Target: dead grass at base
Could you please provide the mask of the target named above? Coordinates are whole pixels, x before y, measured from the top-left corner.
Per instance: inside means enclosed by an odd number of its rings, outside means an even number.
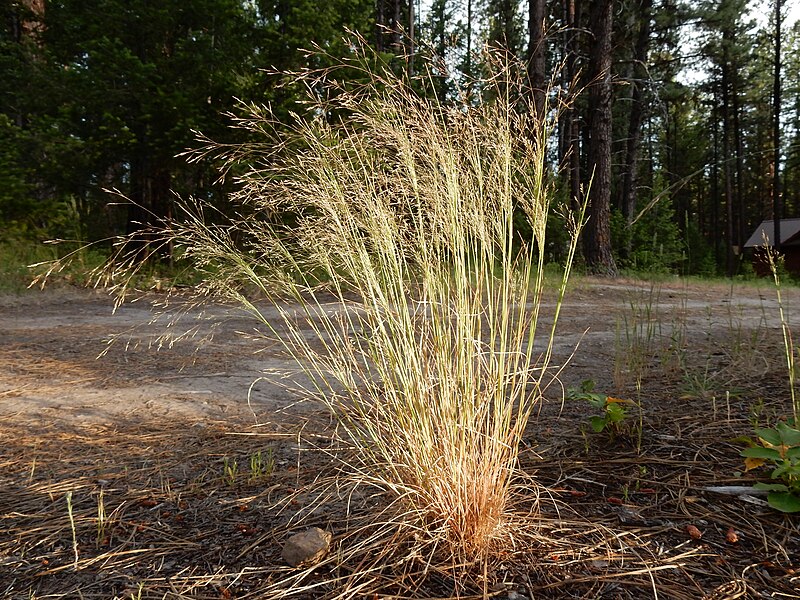
[[[800,531],[797,520],[741,498],[706,491],[710,487],[744,482],[734,475],[740,468],[737,447],[729,442],[736,432],[748,432],[747,403],[739,402],[724,421],[699,420],[698,404],[685,404],[683,417],[646,422],[641,454],[637,456],[630,440],[592,438],[588,446],[568,413],[546,430],[532,425],[521,466],[549,489],[547,497],[533,498],[523,480],[514,493],[515,511],[528,515],[501,546],[506,549],[479,564],[453,565],[439,559],[436,540],[418,535],[402,505],[365,480],[345,484],[336,475],[342,464],[331,457],[330,434],[315,426],[232,428],[223,426],[98,428],[68,431],[35,423],[5,422],[0,427],[3,443],[0,453],[0,574],[1,598],[83,598],[88,599],[219,598],[624,598],[727,599],[756,597],[797,598],[800,585]],[[279,557],[287,535],[311,526],[326,528],[334,533],[334,549],[322,563],[306,570],[290,569]],[[248,459],[260,451],[274,457],[273,472],[253,478]],[[72,493],[77,561],[66,499]],[[693,524],[703,536],[695,540],[686,529]],[[233,477],[225,468],[226,461],[238,467]],[[732,528],[738,541],[726,538]],[[99,504],[105,516],[99,524]]]

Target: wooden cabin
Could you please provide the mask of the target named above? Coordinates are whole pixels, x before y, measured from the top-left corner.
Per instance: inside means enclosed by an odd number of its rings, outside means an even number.
[[[780,219],[780,233],[781,241],[778,250],[783,257],[786,270],[794,276],[800,276],[800,218]],[[765,251],[765,239],[768,246],[773,247],[774,231],[774,219],[763,220],[744,244],[744,249],[752,249],[752,256],[753,266],[757,274],[761,276],[770,275],[769,263]]]

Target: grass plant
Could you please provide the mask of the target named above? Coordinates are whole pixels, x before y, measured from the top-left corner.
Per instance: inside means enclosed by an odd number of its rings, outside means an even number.
[[[799,422],[800,410],[800,398],[797,397],[796,390],[796,379],[795,352],[791,329],[786,314],[782,297],[781,278],[779,274],[779,259],[765,239],[765,251],[768,261],[771,273],[774,281],[784,345],[784,353],[786,361],[791,400],[791,408],[795,425]]]
[[[32,240],[14,238],[12,239],[0,239],[0,293],[7,294],[19,294],[23,292],[29,287],[31,280],[30,264],[55,260],[57,256],[54,247],[45,245]]]
[[[108,517],[106,513],[104,498],[104,491],[101,489],[98,495],[96,527],[97,528],[96,543],[98,547],[103,544],[107,534],[108,521]]]
[[[108,253],[98,246],[91,246],[79,241],[58,240],[50,242],[43,242],[29,234],[25,236],[4,235],[0,230],[0,293],[18,295],[23,293],[32,286],[31,281],[32,273],[38,275],[52,267],[48,278],[51,285],[57,282],[61,284],[82,286],[87,284],[90,273],[108,259]]]
[[[249,478],[249,482],[262,481],[268,479],[274,471],[275,467],[275,459],[274,450],[270,447],[263,454],[261,450],[255,453],[250,455],[249,460],[250,465]]]
[[[628,310],[622,314],[622,324],[617,325],[614,377],[617,388],[622,392],[628,381],[633,380],[636,396],[634,403],[638,410],[638,417],[635,429],[637,453],[641,451],[644,422],[644,414],[641,395],[643,379],[656,360],[659,353],[663,351],[662,317],[660,311],[661,285],[652,279],[648,290],[640,289],[628,300]]]
[[[295,74],[293,81],[309,90],[306,107],[286,132],[267,108],[250,104],[236,122],[255,142],[225,148],[208,141],[199,154],[217,154],[239,173],[239,217],[221,224],[210,221],[210,207],[196,200],[185,203],[185,219],[162,232],[182,257],[206,276],[198,289],[199,299],[220,298],[236,302],[262,323],[264,334],[279,340],[309,378],[302,392],[322,402],[335,416],[339,432],[356,449],[348,468],[354,478],[366,478],[398,499],[402,507],[396,525],[430,546],[450,564],[471,565],[513,542],[521,530],[513,502],[522,434],[552,375],[548,371],[560,305],[566,289],[584,213],[565,215],[571,236],[568,259],[554,288],[555,315],[545,328],[539,322],[546,289],[545,230],[550,204],[546,158],[551,121],[536,117],[530,94],[519,74],[525,68],[494,58],[494,75],[479,84],[489,102],[466,97],[450,105],[414,92],[424,81],[411,82],[375,65],[376,58],[355,47],[353,58],[339,68],[364,72],[362,84],[339,85],[336,69]],[[123,259],[114,268],[121,300],[135,265]],[[273,329],[254,293],[279,309],[284,324]]]
[[[233,486],[236,484],[238,472],[238,462],[236,459],[230,460],[225,456],[223,459],[223,479],[228,485]]]
[[[73,513],[72,491],[67,491],[65,497],[72,538],[72,546],[74,557],[74,567],[77,571],[79,562],[79,551],[75,521]]]

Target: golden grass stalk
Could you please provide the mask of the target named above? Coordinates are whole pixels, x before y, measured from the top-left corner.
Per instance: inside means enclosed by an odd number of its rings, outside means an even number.
[[[800,418],[800,402],[796,393],[796,382],[795,353],[790,325],[786,316],[782,296],[781,279],[779,273],[778,264],[782,259],[776,250],[771,247],[765,236],[764,241],[764,249],[775,286],[779,314],[784,344],[784,354],[786,361],[793,417],[795,424]]]
[[[296,115],[288,133],[266,107],[248,106],[237,122],[255,141],[240,146],[219,148],[210,142],[199,154],[218,153],[239,173],[238,217],[217,225],[207,218],[208,207],[198,200],[186,204],[186,219],[165,231],[181,256],[205,275],[199,294],[235,300],[257,317],[304,369],[310,381],[307,391],[327,406],[356,449],[363,468],[408,504],[404,515],[447,549],[453,561],[473,561],[504,539],[513,520],[510,498],[523,432],[546,384],[558,314],[584,214],[573,215],[569,259],[555,288],[556,309],[553,322],[542,334],[539,322],[545,287],[545,231],[551,198],[546,181],[550,121],[536,118],[530,93],[515,74],[522,69],[495,59],[493,76],[479,84],[491,102],[467,99],[449,105],[416,93],[414,83],[378,67],[361,69],[373,59],[356,48],[353,60],[339,67],[362,75],[362,83],[339,85],[337,69],[296,74],[295,83],[308,90],[306,112]],[[270,321],[250,292],[255,289],[274,302],[283,320],[279,327]]]

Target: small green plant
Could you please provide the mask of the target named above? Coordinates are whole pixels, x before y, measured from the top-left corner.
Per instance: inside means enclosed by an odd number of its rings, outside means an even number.
[[[77,535],[75,521],[73,511],[72,496],[72,492],[69,490],[66,494],[66,501],[68,514],[72,536],[72,542],[74,558],[74,567],[76,571],[78,569],[79,555],[79,551],[77,539]]]
[[[137,589],[136,593],[132,592],[131,591],[130,600],[141,600],[142,596],[142,592],[144,587],[144,583],[139,583]]]
[[[594,409],[601,411],[601,415],[592,415],[589,420],[593,432],[600,433],[607,430],[617,434],[621,432],[628,414],[627,407],[634,404],[632,401],[613,397],[593,391],[595,384],[593,380],[584,380],[581,384],[579,389],[569,389],[567,395],[567,399],[587,401]]]
[[[97,534],[96,541],[97,547],[102,545],[106,535],[108,520],[105,508],[104,497],[104,491],[101,489],[98,496],[97,517]]]
[[[765,407],[764,398],[760,397],[751,404],[749,411],[749,420],[751,425],[755,430],[759,425],[760,421],[765,411]]]
[[[617,387],[621,388],[626,379],[631,378],[636,385],[637,389],[641,388],[641,380],[650,367],[660,348],[660,341],[662,337],[660,309],[660,287],[652,282],[648,293],[642,290],[630,298],[628,304],[629,310],[623,314],[617,329],[615,364],[615,376]]]
[[[231,486],[235,485],[237,477],[238,471],[238,463],[236,459],[233,459],[231,462],[227,457],[223,457],[223,478],[224,482]]]
[[[269,478],[273,473],[275,465],[275,460],[273,448],[267,448],[265,456],[260,450],[256,453],[250,456],[250,468],[249,481],[253,482]]]
[[[745,459],[746,470],[748,471],[766,464],[772,467],[770,478],[782,483],[755,483],[754,489],[768,491],[768,503],[777,510],[788,513],[800,512],[800,430],[782,421],[773,428],[756,428],[758,443],[748,440],[751,445],[740,453]]]
[[[642,489],[642,479],[648,475],[648,468],[644,465],[639,465],[638,467],[639,475],[636,480],[635,485],[635,491],[638,492]]]
[[[681,394],[679,399],[686,400],[711,400],[715,398],[717,394],[717,382],[715,381],[716,373],[710,373],[708,360],[704,369],[688,368],[684,368],[683,379],[680,389]]]
[[[743,390],[733,387],[722,392],[719,388],[717,377],[722,371],[711,372],[709,361],[707,361],[704,369],[684,368],[683,381],[680,387],[681,394],[679,399],[686,400],[697,400],[710,402],[713,416],[716,421],[718,399],[724,398],[728,421],[731,417],[730,399],[742,397]],[[757,421],[753,421],[753,427],[757,427]]]

